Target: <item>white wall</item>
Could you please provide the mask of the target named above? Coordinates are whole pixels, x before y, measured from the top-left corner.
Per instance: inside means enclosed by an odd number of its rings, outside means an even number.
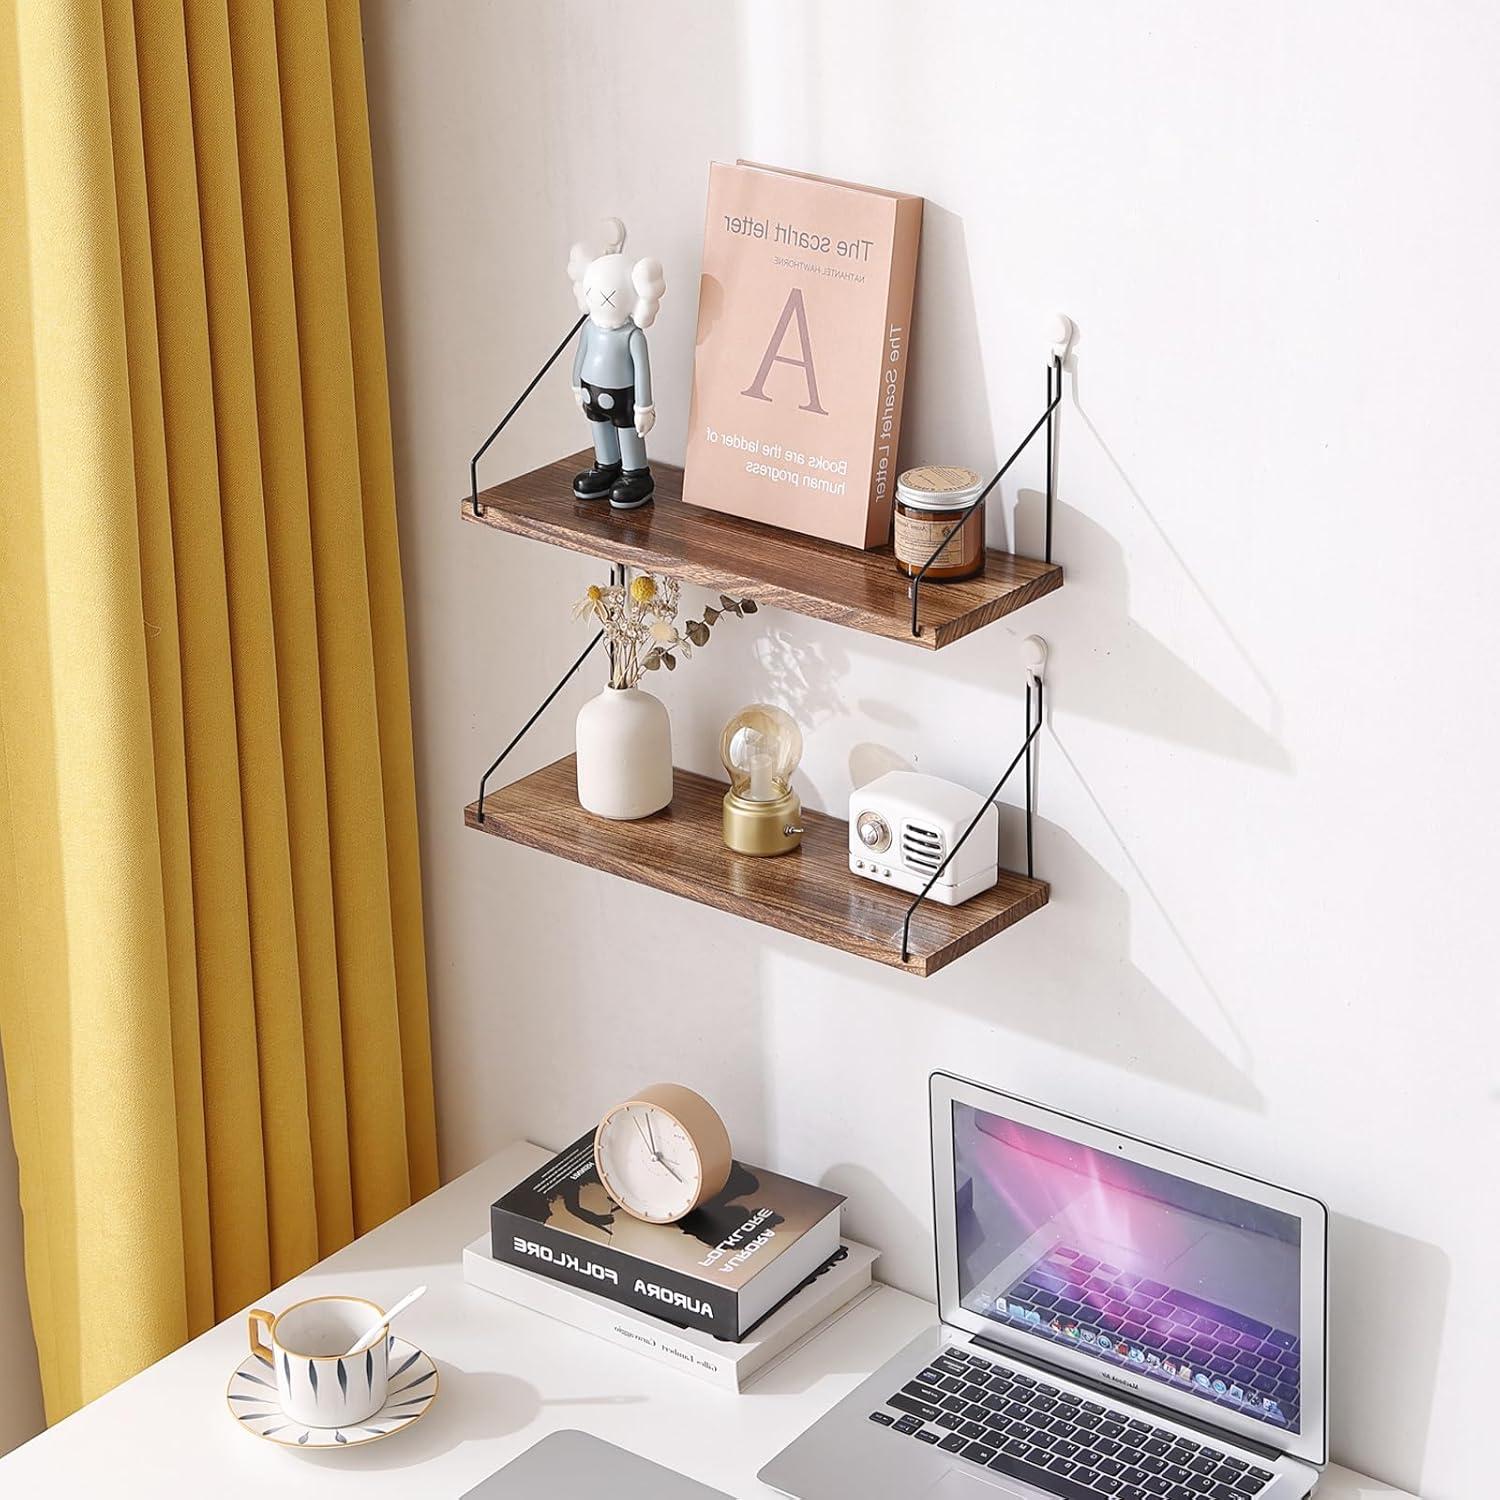
[[[1473,1500],[1493,1427],[1496,1058],[1495,507],[1496,155],[1500,15],[1482,4],[971,4],[411,3],[365,0],[414,675],[440,1101],[449,1173],[520,1132],[561,1142],[625,1090],[663,1075],[694,1083],[721,1104],[743,1153],[846,1190],[851,1231],[884,1247],[886,1278],[921,1292],[932,1285],[924,1106],[928,1070],[944,1066],[1322,1195],[1333,1208],[1333,1443],[1339,1459],[1437,1500]],[[568,243],[612,212],[668,267],[669,291],[652,344],[662,416],[652,451],[681,458],[707,161],[736,154],[915,191],[928,197],[905,457],[986,466],[1027,428],[1042,403],[1045,316],[1066,310],[1081,329],[1059,435],[1061,593],[937,656],[775,612],[717,631],[709,652],[665,684],[681,762],[709,771],[725,713],[761,695],[791,706],[807,730],[806,797],[842,809],[851,754],[873,743],[975,786],[989,781],[1020,738],[1018,636],[1038,630],[1052,642],[1051,723],[1040,755],[1037,866],[1055,885],[1049,909],[925,983],[463,830],[460,815],[482,768],[584,643],[568,607],[598,566],[459,522],[468,455],[574,317],[564,270]],[[562,378],[555,375],[488,461],[490,481],[584,445]],[[565,751],[585,686],[572,687],[516,758],[519,772]],[[1038,549],[1039,454],[1005,488],[1023,551]]]

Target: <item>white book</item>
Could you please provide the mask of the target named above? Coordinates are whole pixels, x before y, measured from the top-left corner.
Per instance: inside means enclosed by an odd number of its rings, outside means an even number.
[[[790,1297],[737,1343],[721,1340],[705,1332],[681,1328],[586,1290],[577,1289],[492,1258],[489,1235],[483,1235],[465,1248],[464,1279],[471,1285],[725,1389],[739,1393],[757,1375],[868,1294],[878,1252],[847,1240],[841,1243],[847,1254]]]

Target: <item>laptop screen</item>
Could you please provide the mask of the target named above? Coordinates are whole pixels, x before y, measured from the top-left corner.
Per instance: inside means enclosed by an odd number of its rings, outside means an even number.
[[[959,1305],[972,1314],[1079,1354],[1288,1433],[1301,1433],[1301,1221],[1291,1214],[956,1101],[952,1105]]]

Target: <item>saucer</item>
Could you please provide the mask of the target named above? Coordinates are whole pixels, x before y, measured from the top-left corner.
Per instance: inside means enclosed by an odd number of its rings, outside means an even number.
[[[308,1450],[323,1450],[364,1445],[406,1429],[426,1414],[438,1395],[438,1373],[431,1357],[404,1339],[389,1336],[389,1385],[387,1401],[381,1410],[362,1422],[342,1428],[310,1428],[289,1418],[281,1408],[274,1371],[265,1359],[253,1353],[245,1358],[230,1377],[226,1397],[231,1414],[248,1433],[275,1444]]]

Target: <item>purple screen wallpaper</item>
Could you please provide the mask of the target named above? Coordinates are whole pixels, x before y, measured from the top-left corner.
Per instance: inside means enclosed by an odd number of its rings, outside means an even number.
[[[1300,1430],[1300,1222],[1297,1217],[955,1102],[953,1116],[960,1303],[975,1314],[1294,1433]]]

